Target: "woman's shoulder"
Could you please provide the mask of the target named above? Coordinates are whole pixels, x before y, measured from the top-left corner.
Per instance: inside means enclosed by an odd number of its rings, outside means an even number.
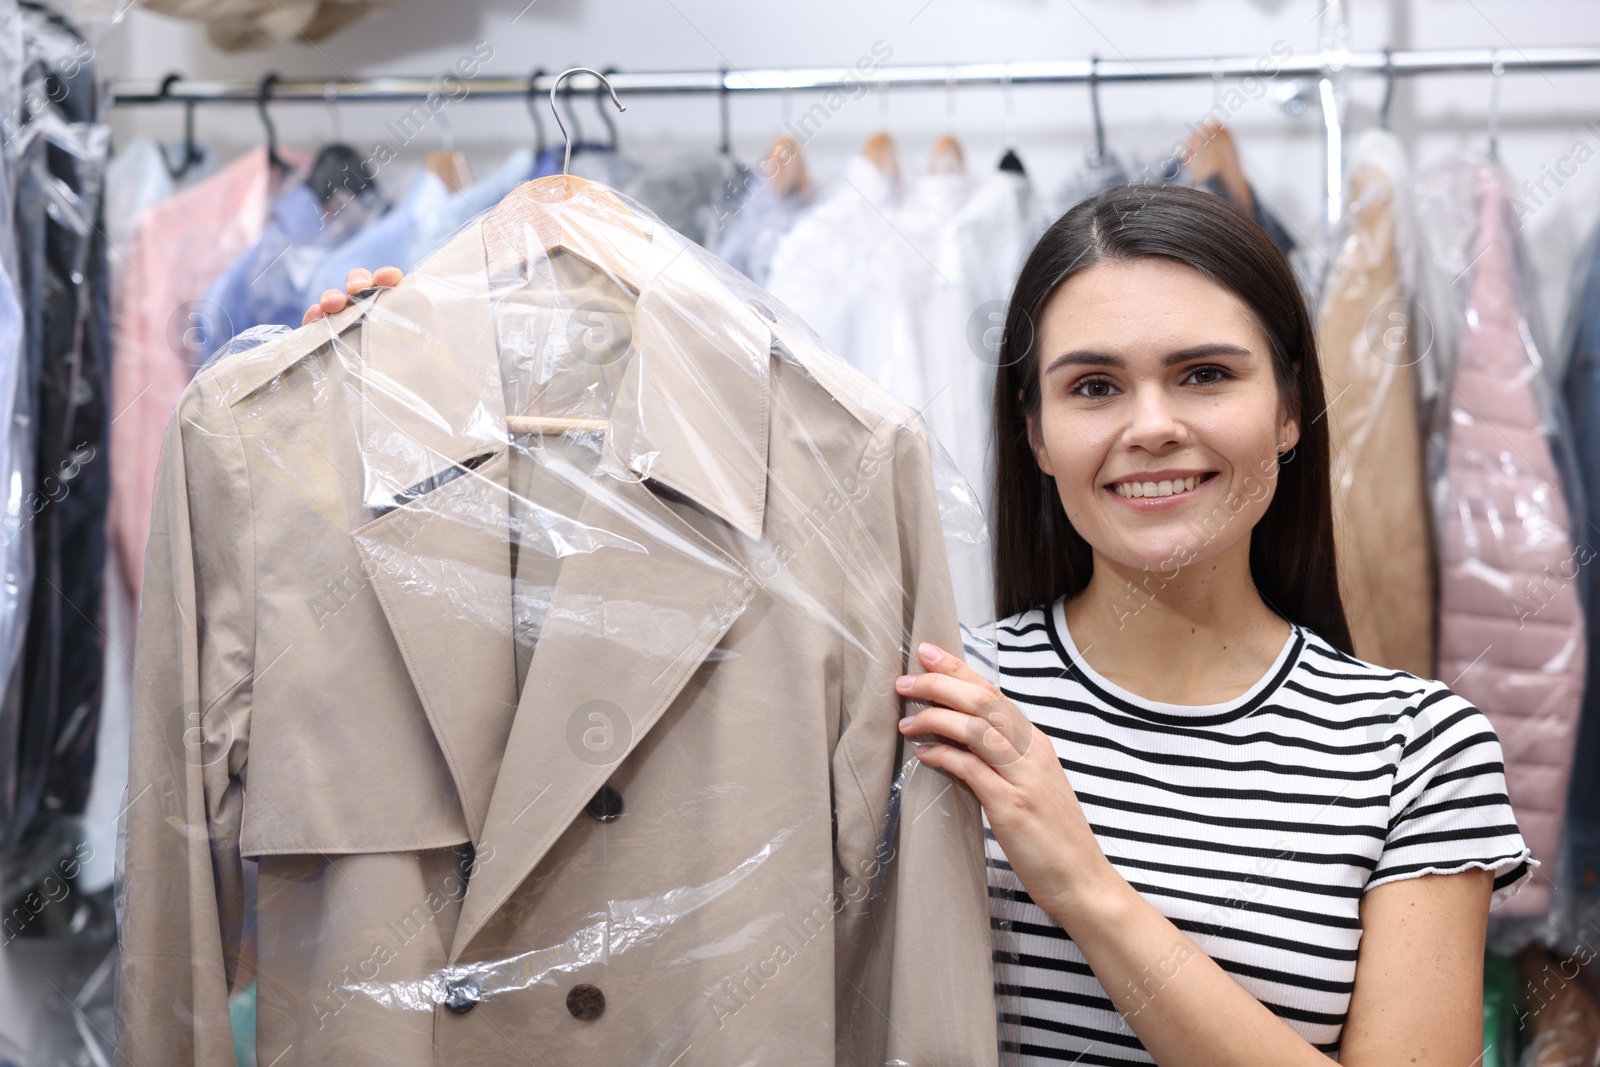
[[[1302,645],[1297,666],[1310,678],[1325,679],[1331,683],[1351,683],[1387,697],[1409,694],[1420,697],[1449,691],[1447,685],[1440,681],[1362,659],[1337,647],[1310,628],[1294,623],[1296,633]]]
[[[1298,667],[1303,684],[1321,698],[1358,705],[1371,731],[1384,733],[1403,723],[1407,736],[1439,740],[1440,732],[1448,728],[1452,738],[1468,735],[1496,736],[1488,716],[1444,681],[1369,662],[1339,649],[1306,627],[1297,627],[1304,644]]]

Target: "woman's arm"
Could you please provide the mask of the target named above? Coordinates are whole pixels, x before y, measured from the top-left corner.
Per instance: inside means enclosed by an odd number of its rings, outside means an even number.
[[[1157,1063],[1165,1067],[1290,1067],[1328,1063],[1326,1058],[1260,1003],[1125,881],[1101,851],[1047,736],[1035,728],[1007,697],[958,658],[926,645],[920,658],[930,673],[901,678],[898,692],[936,705],[901,721],[906,735],[935,734],[963,745],[933,744],[919,748],[919,759],[962,778],[982,803],[997,840],[1030,896],[1072,937],[1107,994]],[[1448,876],[1431,875],[1378,887],[1362,903],[1364,931],[1340,1061],[1346,1067],[1463,1067],[1481,1056],[1481,971],[1491,875],[1477,870]]]
[[[1348,1067],[1377,1067],[1389,1064],[1476,1064],[1483,1055],[1482,971],[1493,874],[1489,870],[1474,869],[1449,875],[1430,875],[1379,885],[1364,896],[1361,907],[1363,929],[1353,995],[1342,1040],[1340,1062]]]

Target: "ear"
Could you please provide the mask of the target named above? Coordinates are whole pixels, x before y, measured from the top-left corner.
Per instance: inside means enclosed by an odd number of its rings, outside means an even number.
[[[1279,449],[1284,452],[1297,445],[1300,434],[1298,419],[1290,414],[1285,414],[1280,424],[1279,437]]]
[[[1044,446],[1039,420],[1039,413],[1026,416],[1026,427],[1028,441],[1038,467],[1047,477],[1054,477],[1054,471],[1047,451]],[[1021,392],[1019,389],[1018,400],[1019,407],[1022,402]]]

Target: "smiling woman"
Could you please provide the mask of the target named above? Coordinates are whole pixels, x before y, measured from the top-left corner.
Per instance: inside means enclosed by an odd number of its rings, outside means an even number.
[[[919,756],[966,781],[985,807],[1003,1044],[1019,1063],[1222,1065],[1346,1064],[1459,1066],[1481,1056],[1481,971],[1487,914],[1529,879],[1533,865],[1506,800],[1500,745],[1486,716],[1443,684],[1355,660],[1337,583],[1324,396],[1310,316],[1287,261],[1248,215],[1203,190],[1144,185],[1113,187],[1075,206],[1046,232],[1024,266],[1009,307],[995,397],[995,550],[998,687],[944,650],[924,648],[925,674],[902,677],[899,691],[933,705],[901,722],[907,735],[939,735]]]

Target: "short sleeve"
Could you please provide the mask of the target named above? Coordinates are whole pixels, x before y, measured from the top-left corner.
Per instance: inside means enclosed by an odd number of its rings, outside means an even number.
[[[995,622],[990,622],[971,627],[965,623],[960,624],[962,643],[962,656],[970,668],[990,681],[998,683],[998,650]]]
[[[1478,708],[1440,683],[1434,683],[1399,724],[1402,732],[1395,742],[1402,745],[1391,791],[1389,828],[1385,846],[1366,888],[1432,873],[1454,873],[1473,868],[1491,870],[1494,875],[1491,910],[1508,901],[1530,878],[1537,865],[1521,835],[1507,795],[1501,745],[1490,721]]]

